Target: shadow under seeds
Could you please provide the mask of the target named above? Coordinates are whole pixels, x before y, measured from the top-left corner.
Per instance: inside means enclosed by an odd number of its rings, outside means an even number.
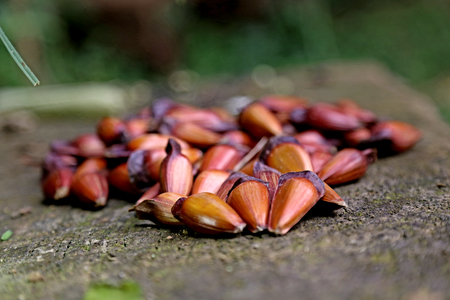
[[[320,217],[335,217],[336,215],[335,211],[339,209],[344,209],[343,207],[330,202],[322,201],[318,201],[310,210],[301,220],[300,222],[306,220],[308,220]]]
[[[96,207],[91,204],[85,203],[79,200],[79,199],[72,195],[72,196],[57,200],[45,199],[42,200],[42,204],[46,205],[47,206],[53,205],[54,206],[69,206],[75,208],[77,208],[88,211],[98,211],[104,208],[104,206],[102,206]]]

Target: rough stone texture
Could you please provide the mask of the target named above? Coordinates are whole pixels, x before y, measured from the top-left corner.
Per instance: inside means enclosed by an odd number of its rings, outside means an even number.
[[[368,63],[336,64],[287,71],[282,74],[295,81],[295,93],[319,101],[333,101],[341,97],[349,97],[380,115],[413,123],[424,131],[424,139],[410,152],[380,160],[371,166],[365,177],[353,184],[336,188],[349,205],[349,209],[332,211],[322,206],[316,207],[285,236],[277,237],[265,233],[258,235],[244,234],[231,238],[213,238],[198,235],[186,229],[161,227],[135,218],[134,214],[126,212],[132,203],[122,200],[112,200],[103,210],[89,211],[63,203],[53,205],[43,202],[39,186],[39,169],[25,164],[43,155],[51,139],[72,137],[81,132],[93,132],[95,123],[86,121],[43,121],[35,132],[16,135],[1,133],[0,162],[0,231],[13,230],[13,238],[0,243],[0,299],[80,299],[90,284],[98,282],[117,284],[125,280],[138,281],[148,299],[450,299],[450,129],[439,117],[435,108],[428,99],[410,88],[377,64]],[[234,95],[261,94],[266,92],[246,78],[225,83],[204,85],[199,96],[203,101],[218,100]],[[21,216],[15,213],[25,207],[32,207],[31,214]]]

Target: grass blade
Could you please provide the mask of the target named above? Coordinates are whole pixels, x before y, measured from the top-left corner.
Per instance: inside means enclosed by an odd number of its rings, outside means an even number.
[[[11,56],[12,56],[14,60],[22,71],[32,83],[35,86],[39,85],[40,83],[39,79],[36,77],[29,67],[28,67],[19,54],[9,40],[3,31],[1,27],[0,28],[0,38],[3,42]]]

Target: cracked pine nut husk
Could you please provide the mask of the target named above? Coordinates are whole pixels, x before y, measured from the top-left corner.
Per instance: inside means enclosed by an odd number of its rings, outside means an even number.
[[[149,199],[148,198],[141,201],[128,211],[135,211],[138,218],[143,219],[150,220],[154,222],[169,225],[183,225],[180,221],[173,216],[171,210],[176,201],[185,195],[174,193],[166,192],[153,197]]]
[[[276,169],[282,173],[304,171],[309,170],[313,170],[313,168],[309,154],[299,143],[296,139],[290,136],[282,136],[278,137],[273,137],[270,139],[261,153],[260,160],[270,167]]]
[[[347,115],[350,115],[355,117],[361,122],[367,125],[376,123],[377,119],[376,115],[372,112],[364,109],[362,108],[355,102],[350,99],[341,99],[336,102],[336,104],[337,108]]]
[[[145,191],[138,200],[137,200],[135,205],[137,205],[144,201],[144,200],[151,199],[155,197],[159,194],[161,193],[161,186],[159,182],[156,183]]]
[[[250,133],[251,136],[259,140],[261,137],[278,135],[282,134],[283,130],[282,125],[274,114],[263,105],[256,102],[249,105],[242,110],[239,117],[239,122],[243,129]]]
[[[372,149],[367,149],[362,151],[352,148],[347,148],[340,151],[331,158],[321,169],[317,174],[325,182],[330,185],[337,185],[356,180],[363,176],[365,174],[370,163],[373,163],[376,159],[376,150]]]
[[[232,121],[228,118],[222,114],[216,112],[212,110],[203,109],[199,109],[191,107],[175,107],[171,109],[164,115],[164,119],[174,121],[180,123],[192,123],[197,125],[205,129],[215,132],[224,132],[237,129],[237,125],[235,121]]]
[[[128,171],[127,165],[126,163],[122,163],[109,171],[107,176],[107,180],[110,185],[118,190],[132,195],[139,194],[139,190],[131,183]]]
[[[294,109],[299,108],[307,108],[307,100],[303,98],[295,96],[285,95],[267,95],[259,99],[259,103],[264,106],[271,111],[277,113],[281,113],[290,112]]]
[[[102,140],[95,134],[83,134],[71,141],[70,145],[76,148],[79,156],[86,157],[103,157],[104,153],[106,147]]]
[[[378,143],[377,148],[380,151],[384,153],[390,154],[389,151],[396,153],[401,153],[410,149],[423,137],[421,131],[412,125],[405,122],[399,121],[383,121],[385,122],[380,122],[374,125],[371,129],[372,134],[371,139],[372,142]]]
[[[88,158],[80,164],[76,170],[74,175],[77,176],[86,173],[100,172],[106,170],[107,166],[107,161],[103,158],[94,157],[92,158]]]
[[[370,140],[372,136],[370,129],[366,128],[360,128],[355,130],[346,132],[344,133],[343,138],[347,146],[352,147],[357,147],[361,145],[361,144],[368,143]]]
[[[311,162],[313,166],[313,169],[315,173],[318,173],[323,167],[333,156],[330,152],[316,151],[310,154],[310,156]]]
[[[167,123],[163,124],[164,131],[166,131],[172,135],[194,146],[202,149],[207,148],[216,144],[221,140],[222,136],[223,135],[202,127],[194,123],[185,123],[178,122],[174,123]]]
[[[106,117],[101,119],[97,125],[97,134],[100,139],[108,146],[125,141],[126,131],[127,131],[127,127],[124,121],[119,118],[113,117]]]
[[[164,192],[169,192],[178,193],[184,195],[189,195],[193,184],[193,169],[189,159],[184,156],[181,152],[181,146],[173,139],[169,139],[166,149],[167,156],[164,159],[161,165],[160,172],[160,176],[161,190]]]
[[[296,96],[266,95],[246,106],[236,117],[221,108],[201,108],[176,102],[168,98],[156,99],[153,104],[124,119],[111,116],[101,119],[97,127],[97,134],[82,134],[70,140],[53,142],[42,166],[41,186],[45,197],[54,200],[69,196],[97,207],[105,206],[109,193],[107,179],[110,185],[137,202],[134,208],[139,216],[169,225],[173,210],[176,218],[175,224],[183,223],[194,230],[210,234],[241,232],[246,225],[251,233],[267,229],[277,235],[286,234],[309,210],[319,200],[336,204],[328,207],[344,207],[351,203],[351,199],[343,199],[331,186],[352,182],[365,175],[370,163],[376,159],[374,148],[385,157],[411,149],[420,140],[422,133],[412,125],[401,121],[380,121],[376,115],[348,99],[342,99],[334,104],[326,103],[308,104],[306,100]],[[345,149],[352,146],[358,149]]]
[[[229,176],[222,184],[216,194],[221,199],[226,202],[229,192],[234,185],[236,181],[248,175],[245,174],[240,172],[234,172],[229,175]]]
[[[153,133],[147,133],[149,134],[144,134],[140,136],[133,139],[127,143],[127,149],[131,151],[138,150],[145,150],[164,149],[167,145],[169,139],[171,138],[177,141],[180,145],[182,149],[189,148],[189,146],[186,142],[179,139],[175,137],[168,135]]]
[[[313,106],[307,109],[306,114],[306,118],[305,122],[312,127],[320,130],[331,131],[346,131],[355,130],[363,126],[363,125],[358,118],[352,115],[349,115],[342,111],[337,107],[330,104],[321,103]]]
[[[304,171],[302,172],[292,172],[281,175],[278,185],[276,193],[273,200],[269,215],[268,230],[278,235],[284,235],[308,212],[325,193],[325,187],[323,182],[312,171]]]
[[[347,203],[339,196],[337,192],[334,191],[328,184],[324,182],[325,188],[325,192],[322,198],[320,199],[323,201],[332,203],[342,207],[348,207]]]
[[[214,194],[218,194],[217,193],[225,180],[230,176],[230,172],[221,170],[205,170],[198,174],[194,182],[191,193],[196,194],[202,192],[209,192]]]
[[[256,145],[256,141],[251,138],[248,134],[240,130],[233,130],[227,132],[223,134],[221,141],[221,143],[226,144],[237,145],[241,145],[246,146],[251,148],[255,146]]]
[[[267,223],[269,211],[270,203],[269,184],[262,180],[254,177],[246,176],[248,177],[241,178],[237,181],[229,192],[227,202],[241,217],[247,225],[247,229],[254,233],[261,231],[267,228]]]
[[[281,175],[281,173],[277,170],[266,165],[259,161],[256,161],[254,164],[253,173],[255,177],[260,179],[268,183],[269,197],[270,201],[273,201],[272,200],[277,188],[279,179]]]
[[[73,174],[72,169],[68,168],[59,168],[51,170],[42,180],[41,183],[42,190],[45,197],[47,199],[57,200],[68,197],[70,193],[70,187],[72,182]]]
[[[85,203],[94,207],[100,207],[105,206],[108,200],[108,196],[109,190],[108,183],[105,174],[101,172],[87,172],[74,176],[71,186],[71,191],[80,201]]]
[[[202,163],[200,167],[200,171],[211,170],[232,170],[237,163],[243,158],[246,153],[245,149],[242,147],[237,147],[232,145],[226,144],[219,144],[214,146],[213,146],[207,150],[203,157]]]
[[[130,140],[141,135],[146,133],[151,123],[151,121],[147,118],[140,118],[136,117],[125,121],[126,129],[125,133],[124,134],[124,140]]]
[[[198,193],[185,198],[181,198],[176,202],[172,208],[172,214],[185,225],[194,230],[201,233],[210,234],[230,233],[235,234],[240,232],[245,228],[246,224],[238,214],[226,203],[216,195],[211,193]]]

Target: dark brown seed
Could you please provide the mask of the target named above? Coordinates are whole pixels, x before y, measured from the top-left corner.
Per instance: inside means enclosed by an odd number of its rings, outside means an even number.
[[[348,131],[357,129],[362,127],[362,123],[355,117],[351,115],[347,115],[338,108],[329,104],[321,103],[313,106],[308,109],[306,113],[306,123],[314,128],[322,130],[333,131]]]
[[[70,192],[70,188],[73,176],[73,171],[69,168],[57,168],[59,169],[54,169],[49,172],[43,179],[41,185],[43,193],[46,199],[58,200],[64,198],[68,196]]]
[[[128,171],[127,164],[125,163],[120,164],[120,165],[109,171],[107,178],[109,184],[119,190],[130,194],[138,194],[139,190],[130,182],[130,179],[128,175]]]
[[[83,173],[77,176],[74,176],[73,181],[71,187],[71,192],[76,195],[79,200],[95,207],[101,207],[106,205],[109,191],[108,187],[108,183],[106,177],[103,173],[96,172],[94,173]]]
[[[376,123],[377,119],[376,115],[372,112],[361,108],[357,103],[349,99],[340,99],[336,104],[337,107],[343,112],[348,115],[354,116],[355,117],[361,122],[367,124],[371,124]]]
[[[111,145],[115,143],[119,143],[123,141],[126,134],[127,129],[124,121],[118,118],[112,117],[106,117],[101,119],[97,125],[97,134],[100,139],[107,145]]]
[[[127,164],[128,173],[131,183],[138,189],[142,191],[147,189],[154,184],[154,180],[150,175],[149,171],[147,167],[149,164],[151,167],[151,158],[150,151],[146,150],[136,150],[131,153],[128,159]],[[156,151],[161,151],[160,149]],[[162,154],[165,155],[165,152]]]
[[[371,140],[375,142],[381,141],[385,140],[391,142],[388,146],[389,150],[394,152],[399,153],[409,150],[411,148],[421,139],[422,135],[421,131],[412,125],[404,122],[398,121],[384,121],[386,122],[381,122],[374,125],[371,130],[372,132],[372,136]]]
[[[340,151],[331,159],[326,163],[318,173],[318,176],[329,185],[338,185],[358,179],[364,175],[370,163],[376,160],[376,152],[372,149],[367,149],[363,151],[351,148],[347,148]]]
[[[356,147],[364,143],[366,143],[370,140],[372,135],[371,131],[367,128],[360,128],[353,131],[346,132],[343,137],[344,139],[346,144],[350,147]]]
[[[107,164],[106,160],[103,158],[97,158],[93,157],[87,159],[82,163],[80,164],[76,170],[74,175],[77,176],[86,173],[100,172],[106,170]]]

